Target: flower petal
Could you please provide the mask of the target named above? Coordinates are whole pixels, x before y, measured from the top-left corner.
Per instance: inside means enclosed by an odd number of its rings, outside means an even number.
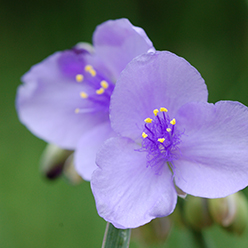
[[[174,210],[177,199],[177,195],[173,183],[172,175],[169,169],[165,164],[157,174],[155,167],[146,167],[146,153],[138,151],[140,147],[130,139],[122,138],[112,138],[107,141],[98,154],[96,162],[100,167],[93,172],[91,184],[99,215],[103,217],[105,220],[110,222],[118,228],[134,228],[144,224],[155,218],[168,215]]]
[[[175,183],[185,192],[197,196],[210,198],[223,197],[242,189],[248,185],[248,116],[248,108],[238,102],[222,101],[215,104],[216,105],[205,103],[193,103],[187,104],[180,109],[177,118],[177,124],[184,132],[180,146],[180,150],[182,158],[174,161],[175,169]]]
[[[110,20],[98,26],[95,31],[93,37],[93,44],[97,55],[112,72],[115,80],[117,79],[120,73],[133,58],[143,53],[146,53],[149,49],[153,49],[152,43],[145,33],[143,29],[134,26],[126,19],[119,19],[117,20]]]
[[[112,130],[109,122],[106,122],[102,124],[97,126],[93,129],[82,136],[77,147],[74,158],[75,166],[76,169],[79,175],[85,180],[91,181],[90,180],[93,172],[97,167],[96,162],[95,164],[96,154],[105,141],[106,140],[112,136],[114,136],[114,134],[113,130]]]
[[[80,70],[82,61],[77,59],[77,55],[72,52],[67,51],[65,52],[59,52],[49,57],[40,63],[32,67],[30,71],[25,74],[21,80],[25,83],[19,87],[17,95],[16,105],[20,120],[24,124],[36,135],[50,143],[54,143],[66,149],[74,149],[81,135],[88,131],[98,124],[109,120],[107,112],[99,111],[96,113],[89,102],[80,97],[80,92],[85,89],[84,85],[76,82],[72,76]],[[61,58],[65,59],[71,66],[63,70],[63,63],[61,66]],[[83,109],[80,113],[76,114],[74,110],[77,108]]]
[[[169,52],[157,52],[139,56],[132,61],[121,74],[112,96],[112,104],[110,107],[110,116],[113,128],[116,132],[133,139],[137,138],[141,133],[143,129],[144,119],[148,117],[153,117],[152,115],[154,108],[166,107],[169,111],[171,118],[173,118],[177,110],[185,103],[193,101],[207,101],[208,92],[204,81],[198,71],[185,60]]]

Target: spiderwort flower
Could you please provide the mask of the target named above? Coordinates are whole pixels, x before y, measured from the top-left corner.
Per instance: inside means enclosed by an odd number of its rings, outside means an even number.
[[[214,104],[207,103],[207,88],[199,72],[185,60],[169,52],[155,52],[140,56],[130,62],[119,78],[111,99],[110,116],[112,127],[119,135],[106,141],[98,153],[96,161],[98,166],[92,176],[91,184],[99,215],[119,228],[134,228],[144,224],[155,218],[168,215],[174,210],[177,200],[175,185],[188,194],[209,198],[224,197],[247,186],[248,182],[248,108],[238,102],[226,101],[221,101]]]
[[[55,53],[40,63],[34,66],[22,77],[23,85],[18,88],[16,105],[21,122],[27,126],[34,134],[48,142],[53,143],[65,149],[76,149],[75,162],[78,171],[85,180],[90,180],[92,171],[95,169],[95,155],[97,150],[105,139],[109,138],[113,133],[109,123],[109,107],[110,97],[114,88],[116,80],[120,73],[131,60],[138,55],[154,49],[152,43],[147,36],[143,29],[134,26],[126,19],[119,19],[114,21],[110,20],[98,26],[93,35],[93,53],[92,49],[80,44],[74,47],[70,50]]]

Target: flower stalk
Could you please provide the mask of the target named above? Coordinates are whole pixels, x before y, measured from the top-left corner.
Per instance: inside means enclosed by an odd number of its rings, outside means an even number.
[[[206,241],[206,239],[205,239],[203,234],[202,231],[197,231],[193,229],[191,229],[192,235],[193,235],[196,246],[197,247],[206,248],[210,248],[210,247]]]
[[[130,241],[131,231],[130,229],[118,229],[108,222],[106,226],[104,237],[103,241],[102,248],[128,248],[129,246]]]

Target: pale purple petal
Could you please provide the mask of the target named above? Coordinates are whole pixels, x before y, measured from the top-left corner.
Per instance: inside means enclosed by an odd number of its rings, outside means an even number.
[[[211,198],[220,197],[224,197],[237,191],[242,189],[248,185],[248,108],[237,102],[222,101],[215,104],[216,105],[205,103],[195,103],[187,104],[180,109],[177,118],[177,124],[184,132],[180,146],[181,158],[174,161],[175,169],[175,178],[176,184],[185,192],[197,196]]]
[[[76,149],[74,158],[75,166],[76,169],[78,173],[84,180],[88,180],[88,182],[91,178],[92,173],[97,167],[95,162],[96,154],[104,142],[104,141],[113,136],[114,136],[114,133],[110,126],[110,122],[106,122],[97,126],[93,129],[86,133],[82,136]]]
[[[80,92],[85,90],[85,85],[75,82],[75,75],[79,73],[84,63],[73,56],[71,52],[58,52],[36,65],[32,67],[30,71],[23,76],[22,81],[25,83],[19,87],[18,90],[16,103],[20,121],[27,126],[34,134],[50,143],[54,143],[64,148],[70,149],[74,149],[79,140],[81,135],[90,130],[100,123],[109,121],[107,112],[101,111],[95,112],[94,107],[89,101],[85,101],[80,96]],[[82,110],[78,115],[74,112],[78,107]],[[68,62],[69,66],[64,65],[63,59]]]
[[[148,50],[153,48],[152,42],[149,39],[143,29],[135,27],[126,19],[119,19],[117,20],[110,20],[98,26],[95,31],[93,37],[93,44],[97,55],[112,72],[115,80],[117,79],[120,73],[132,59],[139,55],[148,51]]]
[[[204,81],[198,71],[185,60],[169,52],[157,52],[139,56],[132,61],[121,74],[112,96],[112,103],[110,109],[110,117],[112,122],[112,126],[115,131],[120,134],[134,139],[140,136],[143,129],[144,119],[148,117],[152,117],[152,113],[155,108],[166,107],[169,111],[171,118],[173,118],[177,110],[185,103],[193,101],[207,101],[208,92]]]
[[[105,220],[110,222],[118,228],[135,228],[148,222],[154,218],[168,215],[174,210],[177,199],[177,195],[173,183],[172,175],[166,164],[162,166],[158,173],[154,167],[146,167],[146,153],[137,151],[140,147],[130,139],[122,138],[110,138],[105,144],[98,154],[96,161],[100,169],[95,170],[92,176],[91,184],[99,215],[103,217]]]

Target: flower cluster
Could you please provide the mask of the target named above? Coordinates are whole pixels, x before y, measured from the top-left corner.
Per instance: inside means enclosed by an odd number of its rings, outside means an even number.
[[[223,101],[212,104],[207,102],[208,93],[206,85],[199,72],[185,60],[172,53],[155,51],[150,40],[142,29],[132,26],[128,19],[105,22],[96,29],[93,38],[94,52],[81,43],[70,50],[57,53],[32,68],[22,79],[24,83],[18,90],[17,107],[20,119],[33,133],[49,142],[54,143],[64,148],[76,150],[75,158],[76,168],[82,177],[90,181],[99,215],[119,228],[134,228],[144,224],[157,217],[166,216],[173,212],[177,201],[177,189],[191,195],[210,198],[224,197],[248,186],[248,127],[248,108],[239,102]]]

